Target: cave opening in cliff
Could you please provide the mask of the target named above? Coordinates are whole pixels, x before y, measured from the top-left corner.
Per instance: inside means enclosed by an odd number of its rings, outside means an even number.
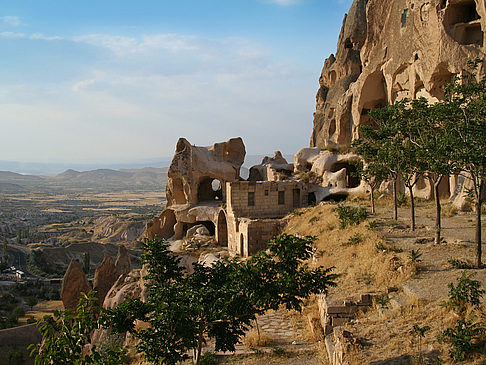
[[[187,202],[184,192],[182,179],[178,178],[172,178],[171,182],[170,191],[172,193],[172,197],[175,202],[175,204],[183,204]]]
[[[332,194],[322,199],[322,201],[337,202],[342,202],[346,200],[348,196],[346,193],[338,193],[336,194]]]
[[[386,89],[385,85],[385,80],[382,71],[377,71],[368,76],[366,80],[363,85],[361,92],[360,109],[360,126],[365,125],[373,125],[373,122],[371,118],[368,114],[369,110],[383,107],[387,105]]]
[[[209,232],[209,236],[214,236],[216,231],[215,224],[211,221],[198,221],[194,223],[184,223],[183,226],[183,236],[186,236],[188,230],[193,227],[199,225],[203,225]]]
[[[331,172],[336,172],[345,169],[346,173],[346,187],[349,188],[354,188],[359,186],[360,184],[360,180],[358,176],[357,169],[355,165],[349,162],[339,162],[335,164],[331,167]]]
[[[451,36],[459,43],[465,45],[477,45],[482,46],[484,35],[481,28],[479,12],[478,14],[475,0],[467,0],[463,1],[458,1],[447,6],[445,11],[444,20],[444,26]]]
[[[219,180],[208,177],[204,177],[200,179],[198,187],[198,201],[200,202],[215,201],[222,200],[223,196],[222,195],[222,186]],[[215,187],[216,185],[216,191]],[[214,186],[213,184],[214,181]]]

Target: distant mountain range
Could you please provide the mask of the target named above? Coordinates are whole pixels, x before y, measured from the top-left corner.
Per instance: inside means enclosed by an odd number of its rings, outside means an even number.
[[[26,191],[38,188],[71,188],[92,189],[106,191],[125,189],[148,190],[157,189],[164,190],[167,182],[167,174],[169,161],[160,161],[161,167],[123,168],[114,169],[110,168],[103,168],[84,170],[79,171],[72,168],[67,169],[50,177],[48,171],[54,171],[63,165],[49,164],[45,165],[32,163],[33,164],[25,164],[5,162],[0,161],[0,191],[4,193],[9,192],[15,193],[16,192]],[[261,163],[264,155],[247,155],[241,170],[241,176],[247,179],[249,172],[249,168],[254,165]],[[5,171],[1,171],[5,165],[13,166],[17,172]],[[283,156],[290,162],[292,162],[292,156],[287,155]],[[36,171],[44,171],[41,173],[36,173]],[[34,171],[26,173],[30,169]]]
[[[7,171],[0,171],[0,191],[5,192],[13,192],[38,188],[54,188],[58,187],[67,188],[74,188],[104,190],[137,189],[158,189],[163,190],[167,182],[167,167],[159,168],[146,167],[139,169],[122,169],[118,170],[106,169],[100,169],[80,172],[70,169],[54,176],[28,175],[20,174]]]

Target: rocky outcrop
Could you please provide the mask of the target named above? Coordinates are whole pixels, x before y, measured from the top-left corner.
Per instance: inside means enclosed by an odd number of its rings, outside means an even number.
[[[65,309],[76,309],[81,297],[81,293],[87,293],[91,290],[91,286],[86,277],[81,266],[77,260],[72,259],[62,281],[61,296],[62,301]]]
[[[132,269],[130,257],[129,252],[125,246],[119,246],[118,251],[117,258],[115,264],[116,270],[116,274],[119,276],[126,276]]]
[[[96,269],[94,277],[94,289],[97,293],[98,302],[101,306],[104,301],[106,295],[118,278],[117,269],[113,260],[109,254],[105,254],[104,258],[100,266]]]
[[[256,165],[250,168],[248,181],[278,181],[287,180],[290,175],[292,174],[294,167],[293,165],[288,163],[287,161],[282,155],[280,151],[276,151],[274,154],[274,157],[265,156],[262,161],[260,165]]]
[[[212,222],[216,224],[220,207],[226,196],[226,183],[240,181],[240,169],[246,154],[244,143],[241,138],[233,138],[225,142],[217,143],[209,147],[202,147],[191,145],[185,138],[180,138],[177,144],[176,151],[168,172],[168,182],[166,190],[167,203],[166,208],[160,215],[147,224],[145,237],[152,239],[158,237],[167,239],[173,237],[179,239],[183,237],[186,229],[201,222]]]
[[[477,57],[485,58],[484,32],[486,28],[486,10],[484,0],[355,0],[344,20],[338,43],[337,52],[326,60],[319,80],[320,88],[317,94],[313,130],[310,146],[324,148],[329,145],[346,145],[359,136],[359,126],[369,124],[370,120],[367,114],[370,109],[391,104],[406,97],[414,98],[423,96],[432,101],[444,98],[442,87],[465,68],[466,62]],[[484,76],[484,67],[479,71]]]

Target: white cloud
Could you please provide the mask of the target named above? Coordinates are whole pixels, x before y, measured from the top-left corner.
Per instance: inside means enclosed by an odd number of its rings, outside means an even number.
[[[15,16],[1,16],[0,19],[0,24],[13,27],[17,27],[21,25],[21,22],[19,17]]]

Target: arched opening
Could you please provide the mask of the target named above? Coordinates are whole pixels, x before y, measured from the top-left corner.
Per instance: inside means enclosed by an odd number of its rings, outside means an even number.
[[[336,120],[334,119],[332,119],[330,123],[329,130],[329,138],[333,138],[332,137],[336,131]]]
[[[387,101],[385,84],[385,80],[382,72],[378,71],[370,75],[369,75],[365,82],[361,91],[360,110],[360,121],[359,125],[373,125],[372,120],[368,114],[369,110],[383,107],[387,105]]]
[[[317,201],[317,200],[315,192],[312,192],[308,194],[308,205],[315,205]]]
[[[337,74],[335,70],[332,70],[329,74],[329,79],[331,86],[335,84],[337,78]]]
[[[222,195],[222,185],[219,180],[208,177],[204,177],[200,179],[198,187],[198,201],[201,202],[207,201],[222,200],[223,196]],[[218,186],[215,191],[214,186]]]
[[[346,200],[348,196],[346,193],[339,193],[335,194],[332,194],[328,196],[321,200],[324,201],[337,202],[341,202]]]
[[[243,256],[244,254],[244,238],[243,234],[240,234],[240,240],[239,251],[239,255]]]
[[[193,227],[203,225],[209,232],[210,237],[215,235],[215,225],[213,222],[209,221],[198,221],[194,223],[184,223],[183,226],[183,236],[187,236],[188,230],[192,228]]]
[[[334,164],[331,169],[331,172],[335,172],[339,171],[344,168],[346,171],[346,187],[349,188],[354,188],[359,186],[360,184],[360,180],[357,173],[357,167],[352,164],[348,162],[341,162]]]
[[[481,27],[480,17],[476,7],[476,0],[466,0],[453,4],[449,4],[446,8],[444,18],[444,26],[446,30],[451,36],[454,39],[459,43],[465,45],[477,45],[482,46],[484,36]]]
[[[167,209],[161,214],[160,219],[161,224],[160,237],[166,239],[168,239],[174,236],[175,232],[174,227],[177,222],[175,214],[173,210],[169,209]]]
[[[444,86],[451,82],[454,75],[448,71],[446,64],[439,64],[431,78],[432,86],[430,93],[431,95],[439,100],[443,100],[445,96]]]
[[[221,210],[218,215],[217,226],[217,240],[219,245],[226,247],[228,246],[228,229],[227,225],[226,214]]]

